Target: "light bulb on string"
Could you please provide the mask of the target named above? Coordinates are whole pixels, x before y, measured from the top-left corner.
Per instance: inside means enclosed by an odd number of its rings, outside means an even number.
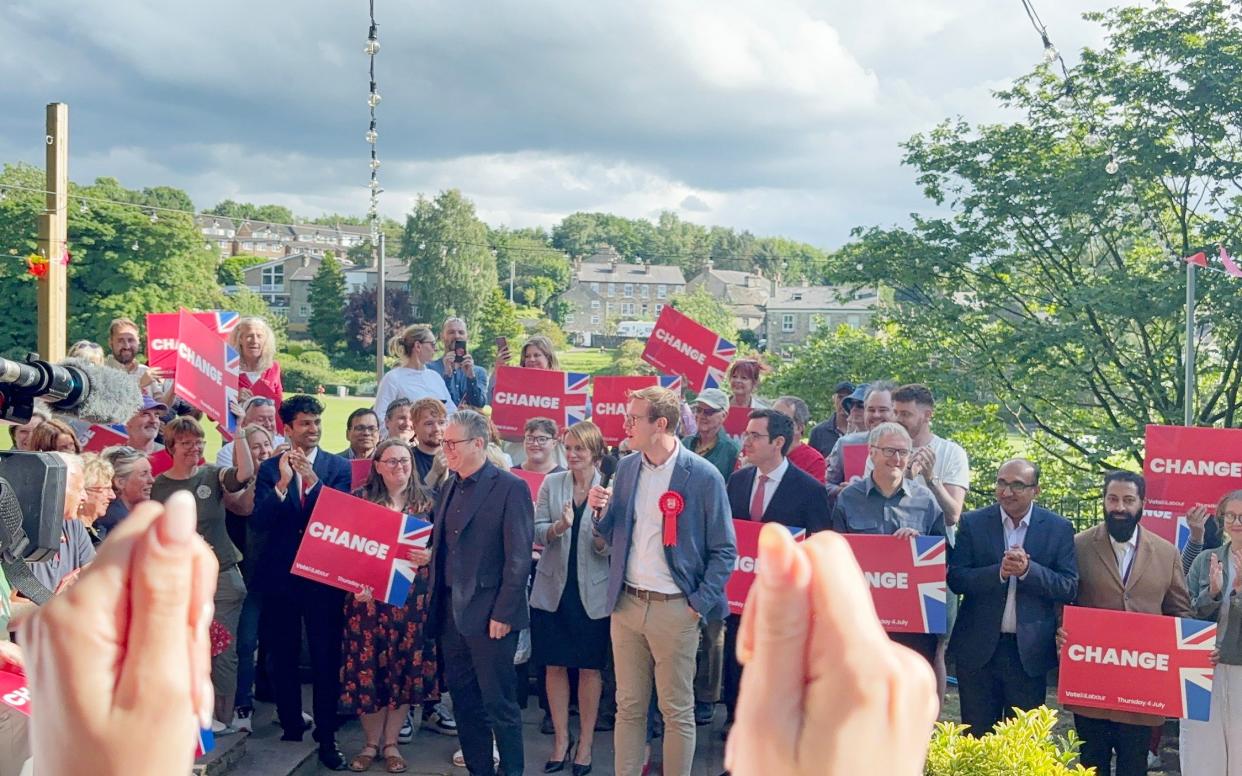
[[[159,219],[157,213],[153,212],[150,215],[149,220],[151,224],[157,223]]]
[[[89,212],[89,208],[85,202],[82,202],[79,207],[79,214],[86,214]]]
[[[376,130],[371,129],[366,132],[365,138],[367,143],[374,144],[378,138]]]
[[[1046,42],[1043,55],[1043,63],[1050,66],[1060,56],[1058,50],[1050,42]]]
[[[1105,167],[1105,172],[1110,175],[1115,175],[1119,170],[1119,165],[1115,158],[1111,156]]]
[[[368,99],[368,106],[372,108],[376,107],[380,103],[382,99],[381,95],[377,92],[370,92]]]
[[[373,190],[378,190],[380,185],[378,180],[372,178],[368,184],[369,188]]]
[[[135,240],[130,246],[131,250],[137,252],[140,248],[140,247],[139,243]]]
[[[364,53],[370,56],[376,55],[380,49],[380,43],[375,37],[369,37],[364,47]]]
[[[372,170],[376,170],[380,168],[381,164],[379,160],[374,158],[370,160],[370,167]]]

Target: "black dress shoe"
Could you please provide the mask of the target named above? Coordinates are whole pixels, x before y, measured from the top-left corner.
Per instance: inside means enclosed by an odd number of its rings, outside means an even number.
[[[563,771],[570,764],[573,757],[574,745],[572,737],[568,743],[563,759],[559,760],[550,760],[545,763],[543,770],[544,773],[555,773]]]
[[[612,731],[615,727],[615,715],[607,714],[600,714],[594,726],[594,731]]]
[[[318,751],[318,758],[321,764],[326,768],[333,771],[343,771],[347,769],[346,759],[334,742],[327,744],[321,744]]]
[[[593,766],[589,763],[585,764],[572,763],[572,772],[573,776],[585,776],[591,772]]]
[[[304,726],[293,729],[285,729],[280,738],[281,741],[292,742],[301,742],[305,733],[309,728]]]

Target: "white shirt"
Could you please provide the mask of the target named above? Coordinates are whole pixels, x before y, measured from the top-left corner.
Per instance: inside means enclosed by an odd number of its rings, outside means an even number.
[[[681,445],[675,440],[674,450],[665,463],[659,466],[652,465],[643,454],[638,480],[634,495],[634,524],[631,537],[631,547],[626,565],[625,582],[633,587],[647,591],[671,594],[681,593],[668,568],[663,541],[663,516],[658,503],[660,496],[668,490]]]
[[[1135,531],[1127,542],[1119,543],[1110,535],[1109,540],[1118,565],[1118,570],[1124,585],[1127,578],[1127,574],[1133,561],[1137,545],[1138,535],[1141,528],[1136,526]]]
[[[1033,503],[1015,529],[1008,514],[1001,508],[1001,520],[1004,531],[1005,543],[1004,549],[1007,551],[1014,546],[1023,547],[1033,511]],[[1016,603],[1016,589],[1019,577],[1011,576],[1001,581],[1008,584],[1007,598],[1001,625],[1001,633],[1017,634]]]
[[[762,509],[765,514],[779,483],[789,467],[788,458],[783,458],[781,463],[769,473],[765,475],[757,468],[747,504],[752,504],[761,477],[766,476],[765,488]]]
[[[216,465],[225,468],[231,468],[234,464],[234,457],[235,441],[230,441],[222,446],[217,454]],[[274,435],[275,439],[273,446],[277,447],[286,442],[285,438],[281,435]]]
[[[926,446],[931,449],[935,457],[935,464],[931,475],[945,484],[954,485],[969,490],[971,478],[968,456],[961,446],[952,441],[933,434],[931,439]],[[869,455],[865,465],[865,475],[869,476],[874,466]]]
[[[407,398],[413,401],[428,397],[438,399],[445,404],[447,412],[451,414],[456,411],[456,406],[450,397],[444,378],[434,371],[426,368],[397,367],[389,371],[381,380],[377,392],[375,410],[382,424],[386,419],[386,412],[389,404],[399,398]]]

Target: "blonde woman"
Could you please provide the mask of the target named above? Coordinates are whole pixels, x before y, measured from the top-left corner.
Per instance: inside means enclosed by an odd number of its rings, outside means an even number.
[[[66,355],[71,358],[78,358],[93,364],[101,366],[104,364],[104,351],[101,345],[89,340],[80,340],[72,345]]]
[[[229,337],[229,343],[239,354],[241,372],[238,381],[238,407],[244,407],[252,396],[258,395],[270,398],[275,402],[278,430],[284,430],[279,420],[279,411],[283,396],[283,388],[280,368],[275,359],[276,345],[274,332],[262,317],[248,316],[240,319]]]
[[[94,526],[97,520],[103,517],[116,495],[112,485],[115,472],[113,466],[98,453],[85,453],[82,457],[85,486],[85,496],[78,509],[78,516],[85,527],[92,543],[97,547],[104,537]]]
[[[559,370],[559,363],[550,339],[542,335],[531,336],[523,345],[520,355],[520,366],[527,368],[532,368],[550,370]]]
[[[457,410],[443,378],[426,365],[435,358],[436,337],[427,325],[417,324],[407,328],[388,342],[389,353],[401,359],[400,365],[389,371],[381,380],[377,392],[375,411],[379,417],[384,418],[389,404],[399,398],[407,398],[412,402],[429,397],[443,401],[449,414]]]

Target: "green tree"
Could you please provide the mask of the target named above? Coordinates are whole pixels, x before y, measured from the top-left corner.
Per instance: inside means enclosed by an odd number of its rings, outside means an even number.
[[[338,353],[345,345],[347,333],[344,319],[341,313],[345,304],[346,284],[343,269],[333,252],[327,250],[309,286],[308,298],[312,310],[307,327],[311,338],[322,346],[325,352],[332,354]]]
[[[700,287],[693,292],[674,295],[670,301],[674,308],[733,343],[737,343],[737,332],[732,311],[719,299]]]
[[[287,224],[292,224],[296,221],[291,210],[286,207],[272,204],[260,205],[255,205],[251,203],[239,203],[229,199],[222,201],[205,212],[212,215],[218,215],[240,220],[249,220]]]
[[[420,196],[413,211],[408,215],[402,241],[402,254],[408,261],[412,277],[418,278],[419,307],[422,319],[435,323],[455,314],[474,324],[483,305],[497,285],[496,261],[488,247],[486,226],[476,217],[474,206],[457,189],[442,192],[433,201]]]
[[[964,121],[948,122],[905,143],[905,159],[941,215],[916,217],[910,229],[865,229],[838,255],[837,279],[892,286],[897,301],[887,316],[905,337],[934,343],[937,351],[1012,411],[1013,420],[1049,454],[1087,473],[1124,463],[1141,466],[1143,426],[1181,423],[1185,388],[1182,356],[1184,275],[1181,258],[1231,240],[1242,229],[1242,144],[1233,128],[1242,123],[1242,27],[1234,7],[1219,0],[1197,0],[1181,11],[1170,7],[1120,8],[1086,17],[1103,25],[1108,37],[1099,50],[1086,50],[1065,81],[1043,66],[997,94],[1003,108],[1022,117],[1014,123],[972,126]],[[1235,278],[1200,271],[1197,394],[1192,413],[1197,424],[1236,426],[1242,385],[1242,299]]]
[[[568,215],[552,230],[551,243],[553,247],[575,258],[590,256],[599,246],[608,245],[619,251],[628,261],[639,255],[651,241],[654,230],[650,223],[641,219],[632,220],[606,213],[580,213]]]
[[[244,271],[248,268],[269,261],[266,257],[244,254],[239,254],[220,261],[217,271],[217,280],[222,285],[240,286],[245,285]]]
[[[553,296],[566,290],[571,282],[572,270],[568,257],[548,244],[547,240],[528,230],[522,233],[499,229],[489,233],[489,241],[496,251],[497,270],[501,285],[507,287],[511,267],[514,274],[514,301],[537,307],[543,308]]]
[[[518,340],[524,334],[523,328],[517,316],[516,309],[499,287],[493,286],[478,314],[474,327],[476,331],[475,340],[471,347],[472,354],[477,365],[489,369],[495,364],[496,350],[495,342],[498,337],[507,338],[511,352],[517,354]]]

